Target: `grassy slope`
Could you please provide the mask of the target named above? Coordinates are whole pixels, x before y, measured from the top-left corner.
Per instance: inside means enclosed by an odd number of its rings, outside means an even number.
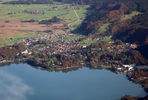
[[[112,37],[107,37],[101,40],[102,41],[110,41]]]
[[[21,42],[23,40],[19,38],[30,37],[39,37],[35,34],[26,32],[26,34],[20,34],[22,35],[17,34],[12,36],[5,36],[1,37],[4,39],[2,40],[0,40],[0,43],[7,43],[7,45],[13,45],[14,43]],[[13,41],[10,41],[10,38],[13,38]]]
[[[105,32],[108,28],[108,27],[110,24],[111,23],[107,23],[102,25],[101,26],[98,31],[101,33]]]
[[[88,5],[83,6],[85,7],[79,6],[80,9],[78,11],[76,6],[75,9],[77,13],[80,18],[83,17],[81,18],[85,18],[85,13],[87,10],[86,9],[90,6]],[[80,25],[83,20],[80,20],[79,22],[71,24],[71,26],[75,29]],[[75,16],[77,21],[77,18],[75,14],[74,16],[74,18]],[[73,13],[73,12],[72,11],[72,13]]]
[[[128,19],[132,19],[132,17],[136,15],[141,14],[141,12],[134,11],[130,14],[126,14],[122,16],[120,21],[123,21]]]
[[[56,41],[61,40],[65,40],[74,39],[83,38],[85,36],[81,35],[79,36],[73,36],[66,38],[68,39],[64,39],[54,38],[49,40],[55,40]]]

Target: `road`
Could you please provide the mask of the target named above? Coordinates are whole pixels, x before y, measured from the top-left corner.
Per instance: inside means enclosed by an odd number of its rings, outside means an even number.
[[[76,22],[80,21],[80,19],[78,15],[73,6],[71,6],[75,13],[78,19],[77,21],[73,22],[68,24],[68,26],[71,30],[72,29],[74,28],[70,27],[70,24],[76,23]]]

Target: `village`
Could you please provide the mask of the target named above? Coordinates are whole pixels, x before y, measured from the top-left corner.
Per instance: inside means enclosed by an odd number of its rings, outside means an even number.
[[[68,32],[64,34],[55,33],[49,32],[51,33],[46,33],[42,34],[38,33],[38,37],[28,37],[22,38],[22,42],[17,42],[17,44],[22,43],[24,44],[27,49],[25,51],[19,52],[16,54],[17,56],[22,55],[32,55],[35,53],[37,54],[45,52],[49,54],[50,55],[63,54],[64,56],[71,57],[75,58],[77,56],[74,52],[91,48],[90,46],[94,43],[101,42],[105,41],[110,45],[106,47],[99,47],[94,49],[96,50],[91,51],[91,54],[96,54],[96,53],[101,51],[114,52],[128,52],[131,50],[133,50],[139,46],[135,44],[125,43],[119,44],[115,44],[115,41],[111,40],[111,39],[106,41],[105,38],[110,38],[113,36],[107,36],[85,37],[81,38],[80,35],[81,34],[71,34],[71,32]],[[45,11],[43,10],[54,11],[58,10],[58,7],[55,6],[50,9],[47,8],[35,10],[27,10],[19,11],[16,13],[21,13],[26,12],[24,13],[39,14],[45,14]],[[134,69],[134,66],[132,65],[125,66],[115,65],[116,69],[116,70],[121,71],[130,71]],[[88,56],[80,54],[80,55],[85,61],[88,57]],[[61,6],[65,9],[67,9],[71,6],[64,5],[66,6]],[[59,14],[61,15],[56,15],[59,16],[64,16],[68,14]],[[7,62],[8,61],[4,60],[0,62],[1,63]],[[96,62],[96,64],[100,63],[105,64],[101,62]],[[17,7],[22,7],[22,5],[18,5]],[[13,41],[13,38],[10,38],[10,41]],[[77,9],[79,9],[78,5],[77,4]],[[111,64],[108,60],[107,63]],[[72,6],[76,4],[71,4]],[[75,38],[70,38],[72,37],[77,37]],[[87,42],[87,41],[91,41],[92,42]],[[53,62],[52,65],[55,65]],[[1,44],[4,45],[6,44]],[[78,18],[79,20],[79,17]]]
[[[16,44],[23,43],[27,49],[25,51],[21,52],[20,52],[16,54],[17,56],[26,54],[28,55],[32,55],[33,52],[37,53],[37,54],[42,52],[46,52],[50,55],[61,54],[65,55],[64,56],[76,58],[76,54],[71,52],[74,52],[87,49],[92,43],[82,42],[80,42],[80,38],[70,39],[68,38],[71,37],[78,37],[81,35],[77,34],[71,34],[71,32],[65,33],[67,34],[61,34],[55,33],[49,32],[51,33],[46,33],[41,35],[43,36],[39,36],[42,34],[36,34],[40,37],[28,37],[22,38],[22,42],[19,42]],[[121,45],[112,45],[115,43],[112,41],[107,42],[111,44],[111,46],[104,48],[95,48],[95,50],[91,52],[93,53],[91,54],[95,54],[99,51],[101,51],[108,50],[110,52],[129,52],[129,51],[134,49],[138,47],[137,46],[136,44],[124,43]],[[135,66],[135,65],[131,64],[133,65],[125,65],[121,66],[119,65],[115,65],[117,71],[122,72],[133,71]],[[101,42],[99,41],[107,37],[98,37],[94,38],[90,37],[86,37],[82,39],[84,40],[82,41],[91,40],[98,40],[96,41]],[[87,59],[87,56],[81,55],[84,59]],[[4,63],[8,61],[4,60],[0,62],[0,63]],[[12,41],[13,41],[13,38],[9,39]],[[83,46],[80,45],[83,43]],[[96,64],[98,63],[100,62],[96,62]],[[53,65],[55,65],[54,62]]]

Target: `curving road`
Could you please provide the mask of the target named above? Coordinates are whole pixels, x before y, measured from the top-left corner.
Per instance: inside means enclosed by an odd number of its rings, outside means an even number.
[[[73,6],[71,6],[75,13],[78,19],[77,21],[73,22],[68,24],[68,26],[71,30],[72,29],[74,28],[70,27],[70,24],[76,23],[76,22],[80,21],[80,19],[78,15]]]

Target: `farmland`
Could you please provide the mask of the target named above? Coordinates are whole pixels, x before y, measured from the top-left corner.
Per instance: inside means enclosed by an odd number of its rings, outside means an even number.
[[[69,32],[69,28],[68,27],[63,25],[63,22],[58,23],[50,25],[40,24],[37,23],[40,21],[50,19],[55,16],[56,16],[64,21],[66,24],[74,22],[77,20],[77,16],[75,14],[73,10],[70,6],[70,4],[51,5],[47,4],[38,4],[22,5],[14,4],[16,5],[6,4],[8,5],[4,4],[1,3],[6,2],[6,0],[3,0],[3,2],[0,2],[0,40],[0,44],[7,43],[7,45],[11,45],[17,42],[21,42],[21,38],[28,37],[37,37],[36,33],[40,32],[38,33],[44,34],[46,30],[52,30],[52,32],[62,34]],[[80,18],[84,19],[85,17],[86,8],[90,7],[88,6],[90,5],[84,5],[83,7],[80,5],[76,5],[78,6],[74,6],[75,9]],[[70,25],[74,30],[75,28],[81,24],[82,20],[80,20],[80,21]],[[38,13],[39,14],[35,14],[24,12],[27,11],[39,11],[37,10],[44,12],[44,14]],[[20,22],[23,21],[33,20],[31,19],[38,21],[38,22],[31,22],[33,23],[27,22]],[[10,38],[13,38],[13,41],[10,41]],[[72,37],[72,39],[77,38],[79,37]],[[58,9],[53,9],[56,7]],[[55,40],[57,40],[56,38]]]

